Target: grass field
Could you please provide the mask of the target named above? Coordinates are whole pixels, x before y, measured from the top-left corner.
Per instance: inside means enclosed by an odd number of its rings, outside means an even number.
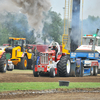
[[[73,82],[69,83],[69,86],[68,87],[64,86],[59,86],[59,82],[24,82],[20,83],[0,83],[0,92],[7,91],[22,90],[42,90],[51,89],[64,88],[68,89],[81,88],[99,88],[100,87],[100,83],[95,83],[89,82],[85,83],[87,82]]]

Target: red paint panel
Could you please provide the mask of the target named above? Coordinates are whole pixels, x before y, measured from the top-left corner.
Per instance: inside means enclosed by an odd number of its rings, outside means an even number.
[[[57,68],[55,68],[55,74],[57,74]]]
[[[47,66],[35,65],[35,72],[39,71],[37,69],[41,67],[44,68],[44,72],[47,72]]]
[[[91,66],[98,66],[98,62],[91,62]]]
[[[60,59],[62,55],[58,55],[57,60],[61,60]]]

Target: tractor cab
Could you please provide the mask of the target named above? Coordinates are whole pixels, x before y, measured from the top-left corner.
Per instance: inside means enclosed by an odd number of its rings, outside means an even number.
[[[96,51],[100,53],[100,37],[95,35],[96,34],[92,35],[84,35],[83,38],[83,42],[81,46],[76,49],[76,51],[85,51],[83,50],[88,51],[94,51],[92,50],[94,45],[95,50]]]
[[[93,45],[94,40],[95,38],[95,34],[93,35],[84,35],[83,38],[83,45]],[[98,35],[96,38],[96,43],[95,44],[96,46],[100,46],[100,37]]]
[[[9,37],[9,41],[8,41],[10,46],[13,48],[14,47],[20,46],[21,47],[21,51],[24,51],[24,47],[26,46],[26,38],[17,38]]]

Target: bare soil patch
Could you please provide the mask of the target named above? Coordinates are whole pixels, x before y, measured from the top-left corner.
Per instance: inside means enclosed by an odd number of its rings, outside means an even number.
[[[43,76],[38,77],[34,77],[33,75],[33,71],[32,70],[26,71],[28,70],[15,70],[11,71],[7,71],[6,73],[0,73],[0,82],[58,82],[60,80],[68,81],[73,82],[100,82],[100,75],[96,76],[92,76],[78,77],[56,77],[52,78],[48,76],[42,77]]]
[[[77,100],[100,100],[100,88],[95,88],[97,89],[76,89],[72,90],[56,89],[58,90],[55,90],[59,92],[43,93],[39,91],[39,93],[36,91],[20,91],[4,92],[0,93],[0,99],[5,100],[5,99],[22,100],[22,99],[25,100],[74,100],[72,99]],[[48,76],[42,77],[34,77],[33,75],[33,71],[14,70],[9,72],[8,71],[5,73],[0,73],[0,82],[58,82],[59,80],[63,80],[73,82],[100,82],[100,75],[96,76],[92,76],[78,77],[58,77],[52,78]],[[51,91],[53,90],[48,90]]]

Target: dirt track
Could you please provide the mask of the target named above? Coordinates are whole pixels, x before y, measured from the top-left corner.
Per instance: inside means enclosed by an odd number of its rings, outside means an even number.
[[[15,69],[14,71],[7,72],[9,71],[6,72],[8,73],[0,73],[0,82],[58,82],[60,80],[68,81],[73,82],[100,82],[100,75],[96,76],[92,76],[78,77],[58,77],[52,78],[48,76],[44,77],[34,77],[33,75],[33,71],[28,71],[18,70],[16,71]]]
[[[80,77],[57,77],[53,78],[49,77],[35,77],[33,76],[33,72],[31,71],[15,70],[14,71],[8,72],[8,71],[5,73],[0,73],[0,82],[58,82],[59,80],[63,80],[73,82],[100,82],[100,75],[96,76],[92,76]],[[49,94],[45,93],[47,94],[42,93],[38,94],[37,92],[36,94],[30,93],[30,94],[28,93],[24,94],[23,92],[25,91],[22,91],[22,94],[20,95],[16,94],[18,95],[0,95],[0,99],[8,99],[23,100],[21,99],[28,100],[41,100],[39,99],[44,100],[57,100],[55,99],[60,100],[74,100],[72,99],[77,100],[100,100],[100,88],[99,88],[95,90],[99,90],[99,92],[90,92],[88,91],[87,93],[83,91],[84,92],[72,92],[68,93],[70,92],[56,93],[51,93]],[[21,91],[13,91],[17,93]],[[87,88],[85,91],[88,90]],[[6,93],[5,91],[4,93]]]

